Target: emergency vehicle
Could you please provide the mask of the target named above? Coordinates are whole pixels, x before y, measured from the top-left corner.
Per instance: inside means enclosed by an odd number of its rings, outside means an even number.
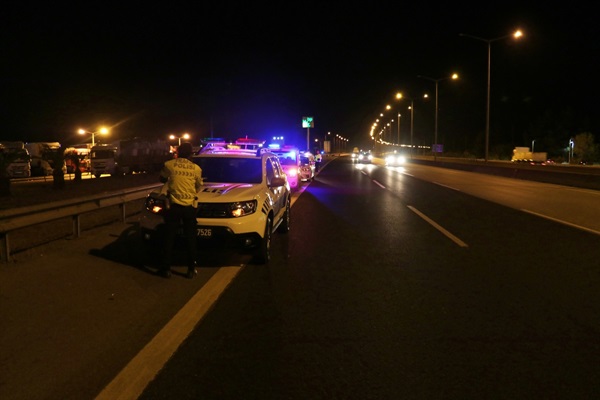
[[[202,170],[203,185],[197,195],[197,242],[199,247],[217,247],[238,248],[252,253],[254,263],[263,264],[270,260],[271,241],[273,232],[287,233],[290,228],[291,196],[291,188],[277,156],[267,148],[249,149],[233,149],[213,148],[202,152],[192,157],[192,161],[200,166]],[[158,188],[147,196],[140,221],[142,237],[149,250],[162,247],[161,243],[164,239],[164,218],[166,203]]]

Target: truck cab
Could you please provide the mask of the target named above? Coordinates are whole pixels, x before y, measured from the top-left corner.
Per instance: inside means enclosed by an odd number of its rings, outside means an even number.
[[[117,171],[117,164],[116,157],[118,148],[117,146],[106,144],[99,145],[92,146],[90,153],[91,167],[91,172],[97,179],[103,174],[115,175]]]
[[[31,158],[23,142],[17,141],[19,142],[4,142],[0,143],[0,151],[10,157],[11,161],[8,165],[6,171],[9,178],[29,178],[31,175]]]

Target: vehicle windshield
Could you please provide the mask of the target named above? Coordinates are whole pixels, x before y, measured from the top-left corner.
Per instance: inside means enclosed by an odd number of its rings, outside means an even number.
[[[115,154],[115,150],[94,150],[91,155],[92,160],[93,159],[107,159],[114,158]]]
[[[236,183],[248,183],[257,184],[262,182],[261,158],[245,158],[223,157],[197,157],[192,160],[202,169],[202,175],[205,182]]]
[[[292,151],[288,152],[283,152],[279,153],[279,152],[275,153],[278,157],[282,165],[297,165],[296,152]]]
[[[300,159],[301,164],[306,165],[310,164],[310,160],[309,157],[301,156]]]

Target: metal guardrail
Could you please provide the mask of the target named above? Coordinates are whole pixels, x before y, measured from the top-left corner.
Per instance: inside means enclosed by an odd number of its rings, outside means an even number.
[[[11,257],[9,234],[15,230],[35,225],[68,217],[72,217],[73,237],[81,237],[81,228],[80,219],[83,214],[104,208],[118,205],[120,209],[121,220],[126,221],[126,203],[146,197],[148,193],[163,184],[155,184],[107,193],[45,204],[0,211],[0,262],[9,262]]]

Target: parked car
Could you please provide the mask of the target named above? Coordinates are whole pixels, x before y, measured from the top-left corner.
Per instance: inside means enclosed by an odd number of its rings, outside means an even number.
[[[288,179],[289,184],[291,189],[294,190],[298,188],[299,184],[299,173],[301,164],[300,161],[300,152],[298,148],[291,146],[284,146],[280,148],[271,150],[278,156],[280,163]]]
[[[315,175],[316,166],[315,165],[315,159],[313,153],[307,152],[300,156],[300,177],[301,181],[310,181],[314,179]]]
[[[253,150],[233,149],[214,149],[203,152],[193,157],[192,161],[201,167],[204,183],[197,195],[197,240],[199,246],[237,248],[253,253],[253,263],[263,264],[269,262],[272,236],[273,232],[287,233],[290,228],[291,192],[289,183],[277,156],[268,149]],[[140,222],[140,226],[143,240],[151,248],[161,248],[165,230],[163,217],[167,203],[165,196],[157,189],[150,193],[146,199]]]

